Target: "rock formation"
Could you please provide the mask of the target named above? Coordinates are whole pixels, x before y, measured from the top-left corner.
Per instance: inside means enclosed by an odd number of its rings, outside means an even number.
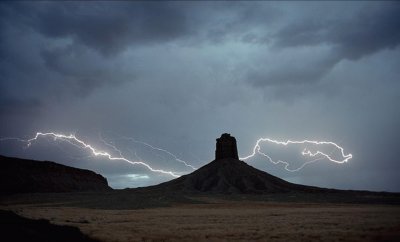
[[[220,138],[216,139],[216,145],[215,158],[216,160],[228,158],[239,159],[238,155],[236,139],[229,134],[227,133],[223,133]]]
[[[89,170],[80,169],[67,166],[48,161],[38,161],[0,156],[0,162],[1,166],[0,173],[0,193],[25,193],[48,192],[64,192],[87,191],[101,191],[112,190],[108,185],[106,178]]]
[[[182,176],[174,180],[151,187],[150,189],[157,189],[174,192],[200,193],[225,194],[263,194],[280,192],[301,191],[317,191],[319,188],[294,184],[290,183],[279,178],[257,169],[238,159],[238,154],[236,144],[236,139],[229,134],[224,134],[217,139],[215,156],[215,160],[187,175]]]

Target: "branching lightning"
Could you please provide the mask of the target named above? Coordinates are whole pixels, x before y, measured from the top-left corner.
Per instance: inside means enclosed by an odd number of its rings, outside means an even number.
[[[110,160],[118,160],[123,161],[129,163],[133,165],[140,165],[144,166],[148,169],[153,172],[165,174],[170,175],[174,177],[179,177],[176,172],[161,170],[163,169],[156,169],[152,167],[148,164],[142,161],[133,161],[126,158],[122,156],[122,152],[112,145],[107,143],[106,144],[111,147],[118,152],[119,156],[114,156],[109,153],[95,148],[91,145],[79,139],[73,134],[68,135],[50,132],[46,133],[37,132],[33,138],[24,140],[25,139],[13,138],[4,138],[1,140],[15,140],[26,143],[28,147],[31,146],[32,142],[36,141],[41,137],[51,137],[55,140],[59,139],[60,140],[67,142],[72,145],[78,148],[83,149],[90,151],[92,155],[105,157]]]
[[[242,160],[246,160],[251,158],[258,154],[262,156],[267,158],[271,163],[275,164],[284,164],[284,169],[290,172],[295,172],[300,170],[307,165],[323,159],[325,158],[332,162],[336,163],[341,164],[346,162],[352,158],[352,154],[345,154],[343,148],[333,142],[323,141],[314,141],[310,140],[294,141],[291,140],[283,141],[274,140],[269,138],[259,138],[256,143],[251,154],[247,156],[239,158]],[[299,167],[295,169],[289,169],[289,163],[285,161],[279,160],[275,161],[267,154],[261,151],[260,142],[267,142],[275,144],[287,146],[291,144],[301,144],[324,145],[330,145],[339,150],[343,159],[341,160],[337,160],[331,157],[331,154],[327,154],[321,151],[312,152],[312,151],[306,148],[300,153],[304,156],[315,157],[319,156],[318,158],[308,161],[304,163]]]
[[[238,159],[247,160],[256,156],[257,154],[262,156],[275,165],[279,164],[283,164],[286,171],[293,172],[299,171],[307,165],[323,159],[339,164],[343,164],[352,159],[352,154],[345,154],[343,148],[334,142],[306,140],[298,141],[293,140],[281,141],[275,140],[268,138],[260,138],[257,141],[250,155]],[[88,150],[92,156],[99,156],[107,158],[109,160],[120,160],[135,165],[141,165],[153,172],[165,174],[175,177],[179,177],[178,173],[161,169],[155,169],[140,158],[135,151],[130,150],[132,154],[136,157],[136,161],[125,158],[121,150],[117,148],[115,144],[104,140],[100,134],[100,139],[105,145],[113,150],[116,155],[100,150],[78,138],[73,134],[67,135],[59,133],[49,132],[47,133],[37,132],[35,136],[29,139],[11,138],[0,138],[0,141],[14,140],[26,143],[29,148],[35,140],[36,141],[41,137],[50,137],[56,140],[60,140],[68,143],[80,149]],[[289,169],[290,163],[282,160],[273,160],[271,156],[261,150],[261,143],[264,142],[279,145],[287,146],[292,144],[309,145],[313,145],[313,147],[324,145],[328,145],[332,147],[332,153],[325,153],[318,149],[314,152],[307,148],[305,148],[301,151],[301,155],[312,159],[305,162],[299,167],[295,169]],[[167,150],[157,147],[145,142],[129,137],[120,136],[118,139],[127,140],[147,147],[155,151],[161,152],[171,157],[175,160],[196,171],[196,168]],[[339,151],[342,159],[336,159],[332,157],[333,150]]]
[[[188,163],[188,162],[178,158],[177,156],[167,150],[157,147],[154,146],[142,141],[139,141],[133,138],[129,137],[121,137],[121,139],[124,139],[132,142],[141,144],[150,148],[154,150],[160,151],[169,155],[175,159],[173,160],[175,160],[183,164],[188,167],[189,167],[193,170],[194,170],[198,169],[189,164]]]

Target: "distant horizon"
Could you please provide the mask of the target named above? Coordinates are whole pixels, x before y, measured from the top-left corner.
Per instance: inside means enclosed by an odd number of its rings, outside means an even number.
[[[27,160],[37,161],[40,162],[50,162],[58,164],[75,168],[85,170],[92,171],[92,170],[85,168],[83,168],[71,166],[64,164],[59,163],[55,160],[36,160],[27,158],[17,157],[13,157],[7,156],[0,154],[1,157],[12,158]],[[139,188],[143,188],[160,184],[166,182],[170,181],[171,180],[161,181],[158,183],[145,186],[127,187],[112,187],[107,178],[103,174],[95,172],[95,173],[100,175],[107,179],[108,185],[113,189],[117,190],[130,189]],[[398,193],[400,192],[382,191],[365,190],[361,190],[347,189],[349,190],[344,189],[340,189],[338,190],[351,191],[362,191],[379,192]],[[204,166],[218,159],[213,159],[194,170],[184,175],[187,175],[192,173]],[[322,187],[321,188],[333,189],[337,189],[339,188],[327,187]],[[316,186],[313,184],[299,184],[301,185]],[[251,166],[251,164],[247,163],[247,162],[240,159],[237,159],[246,163]],[[223,158],[226,159],[233,159],[231,158]],[[170,180],[176,179],[178,178],[173,178]],[[295,183],[293,184],[297,184],[299,183]],[[266,171],[265,171],[265,172],[269,173]]]

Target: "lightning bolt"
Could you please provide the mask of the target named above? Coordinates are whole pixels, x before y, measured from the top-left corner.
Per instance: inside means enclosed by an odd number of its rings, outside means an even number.
[[[121,150],[120,150],[114,145],[104,140],[102,136],[100,135],[102,134],[99,134],[99,138],[101,142],[102,142],[107,146],[111,148],[116,152],[122,157],[123,157],[122,152]],[[140,158],[139,160],[141,160]]]
[[[26,143],[29,148],[32,143],[37,140],[41,137],[51,137],[55,140],[59,139],[60,140],[67,142],[72,145],[78,148],[83,149],[90,151],[93,156],[100,156],[105,157],[110,160],[117,160],[126,162],[133,165],[141,165],[153,172],[165,174],[175,177],[179,177],[176,172],[161,170],[163,169],[156,169],[152,167],[146,163],[142,161],[133,161],[128,159],[124,157],[120,151],[114,146],[107,144],[109,146],[115,149],[119,154],[119,156],[114,156],[109,153],[95,148],[91,145],[79,139],[73,134],[68,135],[50,132],[47,133],[37,132],[33,138],[24,140],[19,138],[4,138],[0,140],[15,140]]]
[[[284,164],[284,169],[290,172],[295,172],[301,170],[307,165],[323,159],[340,164],[345,163],[352,158],[352,154],[345,154],[343,148],[334,142],[306,140],[298,141],[291,140],[283,141],[274,140],[269,138],[259,138],[257,141],[250,155],[244,157],[240,157],[241,160],[248,160],[258,154],[266,158],[275,165],[280,164]],[[100,156],[105,157],[110,160],[117,160],[124,161],[133,165],[141,165],[153,172],[165,174],[175,177],[180,177],[176,172],[159,169],[155,169],[141,159],[135,152],[131,151],[139,161],[130,160],[124,157],[121,151],[113,144],[105,141],[100,134],[100,140],[107,146],[113,149],[119,156],[115,156],[105,151],[99,150],[79,139],[73,134],[67,135],[58,133],[50,132],[47,133],[37,132],[35,136],[29,139],[12,138],[1,138],[0,141],[13,140],[26,143],[29,148],[32,143],[42,137],[51,137],[55,140],[60,140],[68,143],[80,149],[90,150],[91,156]],[[343,159],[337,160],[331,157],[331,154],[327,154],[319,150],[313,152],[309,149],[305,148],[301,153],[301,155],[313,158],[315,159],[307,161],[299,167],[295,169],[289,169],[290,164],[286,161],[279,160],[275,161],[267,154],[261,151],[260,143],[265,142],[286,146],[293,144],[330,145],[335,149],[339,150]],[[122,139],[143,145],[157,151],[162,152],[172,157],[177,161],[194,170],[196,170],[196,168],[167,150],[154,146],[142,141],[129,137],[120,136],[118,139]]]
[[[135,143],[141,144],[150,148],[154,150],[156,150],[167,154],[172,157],[173,157],[173,159],[183,164],[188,167],[189,167],[193,170],[194,170],[198,169],[189,164],[188,163],[188,162],[178,158],[178,157],[169,151],[158,147],[156,147],[145,142],[136,140],[136,139],[129,137],[127,137],[121,136],[120,139],[124,139]]]
[[[282,141],[275,140],[268,138],[259,138],[256,143],[251,154],[247,156],[238,159],[245,160],[252,158],[257,154],[267,158],[270,162],[276,165],[279,164],[284,164],[284,169],[290,172],[295,172],[300,170],[307,165],[323,159],[325,158],[332,162],[340,164],[345,163],[352,158],[352,154],[345,154],[344,149],[340,146],[333,142],[325,141],[315,141],[311,140],[293,141],[292,140]],[[321,157],[306,162],[302,164],[299,168],[295,169],[289,169],[289,163],[285,161],[279,160],[275,161],[267,154],[262,152],[260,144],[262,142],[267,142],[275,144],[287,146],[291,144],[301,144],[324,145],[330,145],[339,150],[343,158],[342,160],[337,160],[331,157],[331,154],[327,154],[321,151],[312,152],[311,150],[305,148],[301,153],[303,156],[314,157],[320,156]]]
[[[179,158],[174,154],[169,151],[168,150],[157,147],[145,142],[137,140],[137,139],[130,137],[123,136],[117,135],[119,137],[111,140],[126,140],[130,141],[134,143],[140,144],[149,148],[156,151],[159,151],[168,155],[172,157],[174,160],[179,162],[183,164],[187,167],[189,167],[193,170],[196,170],[197,168],[191,165],[186,161],[183,160]],[[115,147],[115,146],[108,142],[104,140],[101,134],[99,134],[99,137],[102,142],[113,149],[117,152],[121,154],[121,151]],[[165,157],[155,153],[153,153],[157,156],[165,160],[167,159]],[[136,153],[135,156],[137,156]]]

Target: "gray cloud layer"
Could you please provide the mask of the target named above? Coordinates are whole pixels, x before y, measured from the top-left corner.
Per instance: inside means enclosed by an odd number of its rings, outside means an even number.
[[[249,153],[257,137],[266,136],[278,139],[297,138],[321,139],[339,142],[355,157],[346,165],[336,165],[323,161],[294,174],[289,173],[258,158],[249,162],[257,167],[284,178],[307,184],[344,188],[400,191],[400,180],[394,171],[398,169],[396,144],[400,115],[398,107],[399,74],[400,4],[388,2],[337,3],[211,2],[69,2],[55,3],[51,2],[29,3],[0,3],[0,113],[1,119],[0,136],[28,136],[39,130],[48,131],[73,132],[99,145],[98,133],[103,132],[110,140],[119,134],[136,138],[167,149],[198,166],[212,159],[215,138],[223,132],[231,132],[238,140],[240,153]],[[119,186],[126,184],[146,185],[167,179],[141,168],[125,164],[71,158],[64,144],[32,147],[29,151],[1,142],[0,149],[1,154],[59,160],[67,164],[94,169],[109,176]],[[178,163],[146,153],[146,148],[124,142],[119,144],[129,157],[142,156],[157,167],[185,170]],[[124,182],[130,176],[133,180]]]

